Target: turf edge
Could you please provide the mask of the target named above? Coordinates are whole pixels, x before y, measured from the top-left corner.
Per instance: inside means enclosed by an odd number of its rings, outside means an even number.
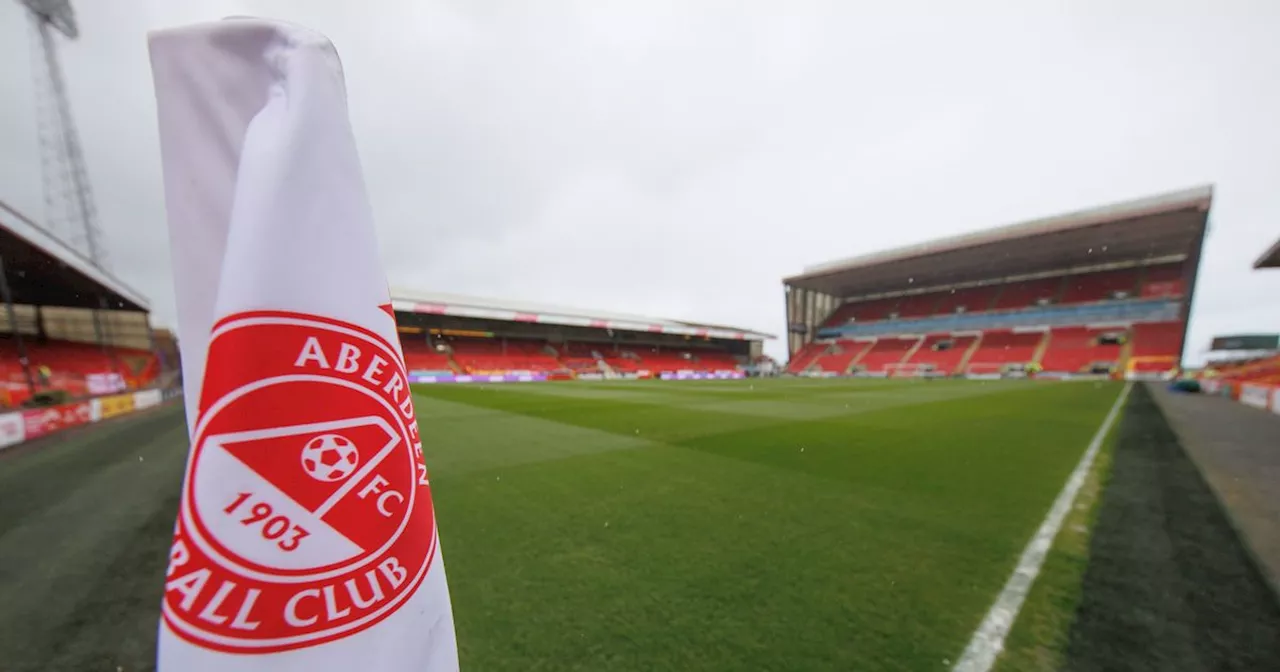
[[[1070,512],[1059,532],[1008,636],[994,668],[998,672],[1051,672],[1062,669],[1065,662],[1072,626],[1081,597],[1084,573],[1089,561],[1090,542],[1097,517],[1102,494],[1109,478],[1120,425],[1119,418],[1110,428]],[[1131,402],[1126,401],[1124,412]]]

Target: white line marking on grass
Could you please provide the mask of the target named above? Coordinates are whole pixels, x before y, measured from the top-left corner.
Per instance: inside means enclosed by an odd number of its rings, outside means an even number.
[[[992,668],[1024,601],[1041,569],[1054,540],[1071,508],[1098,452],[1133,385],[1130,381],[1122,390],[1039,528],[1021,555],[1014,571],[969,642],[961,657],[952,668],[954,672],[987,672]]]

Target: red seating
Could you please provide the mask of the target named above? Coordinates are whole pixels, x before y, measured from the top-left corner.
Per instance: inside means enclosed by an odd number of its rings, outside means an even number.
[[[603,346],[599,349],[604,358],[604,360],[609,367],[619,372],[634,372],[643,368],[638,355],[630,350],[620,350],[614,345]]]
[[[826,350],[828,344],[815,342],[811,342],[804,346],[792,356],[788,363],[786,370],[788,373],[797,374],[802,372],[812,364],[815,359]]]
[[[562,357],[583,358],[595,360],[594,353],[597,352],[604,353],[612,349],[612,344],[606,344],[575,342],[566,342],[556,346]]]
[[[836,342],[828,351],[817,358],[816,363],[819,370],[843,374],[848,370],[850,364],[866,347],[866,343],[846,340]]]
[[[515,339],[507,339],[505,349],[501,339],[481,339],[459,338],[450,341],[454,354],[454,360],[469,373],[513,371],[530,371],[545,372],[562,370],[560,362],[546,351],[546,343],[541,341],[527,341]]]
[[[1046,299],[1053,299],[1057,294],[1063,282],[1063,278],[1046,278],[1008,284],[1000,287],[1000,291],[991,308],[996,310],[1007,309],[1020,309],[1035,306],[1040,301]]]
[[[1185,291],[1182,268],[1176,264],[1167,266],[1153,267],[1147,269],[1141,293],[1142,297],[1146,298],[1181,297]]]
[[[1042,369],[1047,372],[1074,373],[1084,371],[1094,363],[1107,362],[1113,364],[1118,360],[1121,348],[1120,343],[1103,345],[1097,342],[1100,336],[1116,330],[1104,329],[1092,329],[1084,327],[1059,327],[1051,330],[1049,344],[1040,361]]]
[[[852,320],[861,321],[861,322],[887,319],[898,303],[898,298],[889,298],[847,303],[838,308],[823,326],[837,326]]]
[[[1161,373],[1177,366],[1182,350],[1183,326],[1181,322],[1163,322],[1159,323],[1140,323],[1132,326],[1131,370],[1138,372],[1150,372]]]
[[[712,351],[702,351],[694,353],[702,370],[709,371],[734,370],[737,369],[739,362],[734,356],[726,352]]]
[[[419,340],[402,341],[401,345],[405,358],[406,368],[410,371],[451,371],[452,367],[448,355],[438,351],[429,344]]]
[[[955,372],[966,353],[977,337],[970,335],[954,337],[948,334],[929,335],[921,346],[905,363],[914,364],[928,364],[933,365],[934,371],[945,374],[950,374]],[[938,350],[939,344],[949,341],[950,347]]]
[[[1130,297],[1137,296],[1138,272],[1132,269],[1109,271],[1067,277],[1067,284],[1060,301],[1063,304],[1109,300],[1117,298],[1117,294],[1122,292]]]
[[[935,307],[935,314],[942,315],[957,313],[959,308],[963,307],[965,312],[982,312],[991,308],[993,299],[998,291],[998,287],[988,286],[955,290],[943,293]]]
[[[554,346],[560,354],[560,361],[568,368],[572,370],[599,370],[599,362],[594,354],[598,347],[603,349],[608,346],[598,346],[595,344],[568,342]]]
[[[858,362],[857,366],[861,369],[870,372],[880,372],[885,370],[886,365],[900,363],[909,350],[919,341],[918,337],[902,338],[887,337],[878,339],[875,343]]]
[[[113,347],[105,351],[97,344],[66,341],[41,341],[29,337],[23,339],[30,370],[39,388],[63,390],[75,396],[82,396],[90,393],[85,377],[96,374],[118,374],[129,388],[138,388],[151,383],[159,373],[159,365],[154,353],[130,348]],[[8,402],[13,405],[20,403],[29,395],[26,376],[19,361],[16,341],[8,336],[0,338],[0,384],[9,391]],[[42,380],[40,374],[42,367],[50,372],[47,380]]]
[[[969,361],[969,366],[980,364],[985,365],[1020,363],[1025,364],[1031,362],[1038,346],[1046,334],[1039,332],[1017,333],[1005,330],[985,331],[980,344]]]
[[[896,309],[898,316],[904,318],[928,316],[934,314],[935,308],[942,296],[938,292],[905,297],[901,300]]]
[[[650,350],[637,350],[636,354],[640,356],[641,360],[640,368],[658,372],[688,370],[697,370],[696,363],[683,353],[666,350]]]
[[[1280,354],[1270,356],[1235,365],[1225,365],[1217,367],[1222,378],[1232,381],[1268,384],[1280,384]]]

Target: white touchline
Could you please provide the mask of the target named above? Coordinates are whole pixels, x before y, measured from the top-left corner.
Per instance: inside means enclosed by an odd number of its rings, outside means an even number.
[[[1132,386],[1131,381],[1125,385],[1039,528],[1021,555],[1015,569],[953,668],[953,672],[987,672],[992,668],[1023,603],[1042,566],[1054,540],[1072,506],[1098,452]]]

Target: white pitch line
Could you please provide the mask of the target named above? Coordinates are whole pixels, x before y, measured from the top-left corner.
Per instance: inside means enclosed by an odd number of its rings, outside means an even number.
[[[1021,555],[1013,573],[972,637],[962,655],[953,668],[953,672],[987,672],[992,668],[1024,601],[1041,569],[1054,540],[1071,508],[1101,446],[1131,389],[1133,383],[1126,383],[1110,410],[1037,531]]]

